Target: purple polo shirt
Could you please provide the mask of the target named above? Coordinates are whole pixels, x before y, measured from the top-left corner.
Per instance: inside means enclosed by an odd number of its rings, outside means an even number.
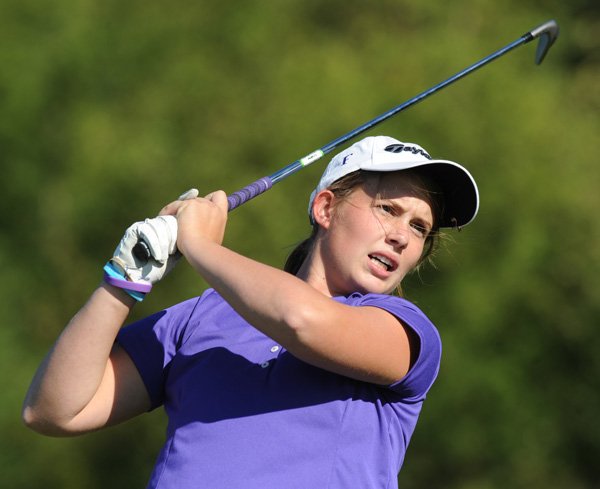
[[[310,365],[297,359],[280,345],[247,324],[214,290],[209,289],[200,297],[184,302],[124,328],[117,339],[133,359],[149,392],[153,409],[163,404],[168,416],[167,440],[158,457],[148,487],[168,489],[194,488],[225,489],[299,489],[396,488],[399,472],[425,396],[435,379],[440,364],[441,344],[437,330],[419,309],[405,299],[377,294],[355,294],[334,299],[352,306],[375,306],[389,311],[415,331],[420,341],[418,357],[408,376],[388,387],[357,381]]]

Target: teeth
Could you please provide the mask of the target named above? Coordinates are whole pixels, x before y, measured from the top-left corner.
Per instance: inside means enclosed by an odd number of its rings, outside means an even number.
[[[370,255],[371,260],[373,260],[379,262],[379,263],[384,265],[387,270],[390,270],[392,267],[392,263],[387,258],[377,255]]]

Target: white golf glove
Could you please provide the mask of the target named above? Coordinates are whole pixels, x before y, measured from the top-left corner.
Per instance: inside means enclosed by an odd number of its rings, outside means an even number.
[[[112,285],[123,289],[131,296],[139,301],[143,300],[146,293],[150,291],[153,285],[169,273],[181,257],[180,253],[177,249],[177,219],[169,214],[137,222],[128,228],[114,252],[114,256],[108,262],[104,268],[106,282]],[[198,195],[197,189],[191,189],[180,196],[179,200],[195,199]]]
[[[159,281],[173,268],[180,257],[176,247],[177,237],[177,219],[173,216],[159,216],[154,218],[135,223],[127,229],[121,241],[115,250],[114,255],[110,262],[119,269],[127,280],[137,283],[139,282],[153,284]],[[149,260],[144,260],[137,257],[133,250],[139,242],[144,242],[150,255]]]

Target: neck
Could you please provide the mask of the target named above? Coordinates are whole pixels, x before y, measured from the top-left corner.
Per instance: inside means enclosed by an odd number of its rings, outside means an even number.
[[[309,253],[296,274],[296,277],[304,281],[320,292],[329,297],[336,295],[329,287],[323,265],[315,246]]]

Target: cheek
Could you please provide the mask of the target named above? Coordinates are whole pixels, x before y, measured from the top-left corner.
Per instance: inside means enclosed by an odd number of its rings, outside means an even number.
[[[373,209],[368,208],[366,209],[362,209],[361,212],[357,212],[352,224],[355,232],[360,235],[366,237],[380,237],[385,235],[386,223],[380,216],[377,216]]]
[[[358,237],[365,236],[373,225],[369,220],[370,214],[361,209],[354,209],[354,212],[350,215],[347,209],[340,209],[332,221],[336,233],[347,237],[352,235],[354,240]]]
[[[424,250],[424,242],[415,243],[415,246],[412,248],[410,256],[410,262],[411,262],[409,271],[411,271],[417,267],[420,263]]]

